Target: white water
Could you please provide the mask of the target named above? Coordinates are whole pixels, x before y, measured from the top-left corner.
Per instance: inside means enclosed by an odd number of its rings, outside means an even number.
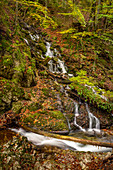
[[[89,131],[95,131],[99,132],[100,130],[100,122],[98,118],[93,115],[90,111],[88,107],[88,105],[86,102],[86,109],[88,113],[89,119]],[[93,127],[93,123],[95,123],[95,127]]]
[[[93,93],[100,96],[101,98],[107,101],[107,99],[104,95],[104,92],[102,92],[102,89],[98,87],[98,90],[99,88],[102,93],[102,95],[98,94],[94,88],[96,87],[94,86],[90,86],[86,84],[84,85],[86,86],[91,89],[92,89]]]
[[[75,115],[74,120],[74,125],[80,129],[81,131],[86,132],[101,133],[100,126],[100,122],[98,118],[93,115],[90,111],[87,102],[86,105],[86,109],[88,113],[89,121],[89,127],[87,131],[85,131],[87,130],[81,127],[81,126],[77,124],[77,117],[79,117],[80,116],[78,108],[79,107],[77,102],[74,101],[75,110],[74,115]]]
[[[77,104],[74,100],[75,111],[74,116],[75,114],[74,121],[74,125],[80,129],[81,131],[86,132],[86,130],[79,125],[77,123],[77,118],[79,115],[78,106],[78,102]]]
[[[52,51],[50,50],[51,44],[48,42],[46,42],[46,47],[47,51],[45,55],[50,57],[51,58],[54,56]]]
[[[63,74],[67,73],[66,68],[65,70],[64,62],[59,59],[58,58],[58,63],[59,63],[61,70],[62,68],[62,72]]]
[[[58,58],[58,61],[55,63],[52,59],[48,62],[49,66],[49,71],[53,73],[63,73],[63,74],[67,73],[66,69],[65,68],[64,62],[62,61]],[[55,48],[54,51],[54,52],[50,49],[51,45],[49,42],[46,42],[46,47],[47,51],[45,55],[51,57],[49,58],[54,58],[56,56],[60,56],[60,52],[59,54],[58,52]],[[60,67],[61,71],[59,71],[59,69]]]
[[[20,134],[28,139],[28,141],[32,142],[33,144],[38,146],[42,146],[46,145],[59,147],[63,149],[70,149],[80,151],[84,151],[88,152],[86,151],[95,152],[105,152],[112,151],[112,148],[101,147],[89,145],[85,145],[71,141],[58,139],[54,138],[46,137],[42,135],[37,134],[32,132],[27,132],[23,129],[22,128],[16,129],[14,129],[10,128],[10,130]]]
[[[29,34],[32,40],[34,41],[39,39],[39,38],[38,34],[34,35],[31,35],[30,31]]]
[[[24,38],[24,42],[25,41],[28,46],[29,44],[28,40]]]

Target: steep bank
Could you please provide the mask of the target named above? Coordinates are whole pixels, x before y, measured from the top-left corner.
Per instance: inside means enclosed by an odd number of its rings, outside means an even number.
[[[73,131],[79,128],[73,125],[75,108],[73,100],[80,104],[80,111],[81,115],[79,120],[79,125],[87,129],[89,126],[88,114],[84,103],[85,99],[85,93],[81,95],[79,89],[81,90],[81,86],[73,84],[70,84],[75,87],[70,92],[69,97],[67,91],[67,84],[71,83],[66,72],[73,74],[77,79],[77,83],[84,79],[90,84],[89,77],[94,77],[93,84],[106,89],[108,92],[107,97],[112,91],[112,64],[110,59],[101,57],[96,60],[96,64],[94,68],[95,55],[93,55],[92,44],[89,51],[86,55],[80,51],[81,45],[79,48],[78,53],[70,44],[75,46],[73,41],[66,36],[61,44],[62,36],[58,36],[57,31],[43,30],[35,21],[34,26],[30,19],[26,18],[23,20],[19,19],[18,23],[18,27],[15,28],[15,18],[14,20],[15,12],[12,10],[15,6],[15,2],[6,1],[2,6],[2,11],[4,15],[2,15],[2,22],[0,28],[2,42],[1,40],[0,71],[0,112],[1,116],[0,125],[1,128],[6,127],[10,124],[16,121],[23,124],[43,130],[57,132],[55,131],[69,132],[70,128],[67,119],[67,117]],[[13,144],[9,143],[8,147],[9,155],[6,155],[1,145],[1,152],[2,158],[1,162],[3,167],[8,166],[15,166],[16,162],[19,167],[23,169],[23,163],[27,167],[34,167],[38,163],[40,168],[44,164],[45,168],[47,168],[47,160],[45,165],[44,163],[45,159],[51,159],[49,155],[53,155],[52,159],[53,163],[48,168],[54,167],[67,168],[74,168],[78,166],[79,169],[85,165],[79,165],[81,161],[79,159],[75,159],[77,153],[71,153],[69,150],[66,159],[67,163],[65,167],[63,156],[64,157],[67,151],[63,151],[64,155],[60,154],[61,150],[51,150],[46,156],[46,150],[41,150],[35,152],[34,145],[30,144],[26,141],[26,149],[24,143],[25,138],[23,138],[18,143],[19,137],[13,143],[18,145],[17,150],[14,150],[14,154],[10,156],[13,148]],[[96,117],[100,120],[102,129],[113,129],[112,119],[112,97],[109,95],[109,100],[103,105],[103,109],[96,104],[96,101],[90,105],[90,109]],[[64,62],[68,69],[66,71],[61,68],[54,70],[59,71],[59,73],[52,73],[49,68],[50,64],[47,63],[52,59],[45,55],[47,51],[47,46],[46,42],[52,42],[51,50],[55,53],[55,47],[62,55],[53,59],[55,66],[57,65],[59,60]],[[88,163],[89,168],[93,162],[95,165],[95,170],[99,165],[99,158],[92,153],[91,163]],[[16,158],[13,162],[14,155],[20,155],[22,148],[22,153],[19,164]],[[87,102],[90,104],[92,93],[87,98]],[[88,154],[89,153],[80,153],[82,156],[81,160],[83,160],[83,155]],[[106,165],[106,164],[102,162],[101,168]],[[34,159],[33,166],[30,160]],[[112,155],[110,161],[112,167]],[[105,160],[108,166],[109,166],[108,160]],[[28,160],[28,164],[25,164],[26,159]],[[109,110],[105,108],[110,105]],[[104,155],[108,155],[102,153],[102,160]],[[77,72],[83,73],[80,76]],[[51,40],[50,35],[54,35]],[[63,72],[64,70],[65,74],[58,74]],[[88,71],[85,75],[83,71]],[[90,92],[90,87],[86,89]],[[72,155],[72,159],[69,159],[70,155]],[[101,95],[102,91],[97,92]],[[18,146],[20,146],[20,150],[18,151]],[[33,151],[35,155],[31,155]],[[57,154],[57,158],[53,157]],[[81,101],[78,100],[81,96]],[[40,154],[39,158],[37,154]],[[62,162],[59,162],[61,158]],[[70,165],[67,165],[69,161]],[[78,164],[74,162],[79,162]],[[61,62],[62,66],[63,62]]]

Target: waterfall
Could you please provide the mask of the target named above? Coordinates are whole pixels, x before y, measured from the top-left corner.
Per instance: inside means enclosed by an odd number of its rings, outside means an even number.
[[[67,73],[65,63],[64,65],[64,61],[60,61],[62,60],[58,58],[61,58],[61,54],[56,50],[58,49],[51,50],[51,43],[49,42],[44,42],[46,43],[46,47],[47,51],[46,50],[45,56],[49,56],[51,59],[48,63],[49,67],[49,71],[53,73],[58,73],[65,74]],[[100,123],[98,119],[99,118],[96,118],[89,110],[87,102],[86,105],[86,109],[88,113],[89,119],[89,131],[94,131],[94,130],[99,132],[100,130]],[[80,115],[79,113],[79,109],[78,102],[77,104],[74,100],[74,109],[75,107],[74,116],[74,125],[78,127],[81,131],[86,132],[86,130],[79,125],[77,123],[77,117],[81,116]],[[32,35],[29,30],[29,35],[33,41],[39,40],[40,37],[39,36],[36,32]],[[95,87],[92,87],[86,84],[85,86],[89,87],[88,88],[92,89],[93,93],[97,94],[98,95],[94,88]],[[71,129],[69,121],[66,116],[65,113],[63,113],[66,118],[68,124],[69,130]],[[26,44],[30,46],[30,45],[27,39],[24,38],[24,40],[26,43]],[[101,95],[99,96],[106,100],[107,100],[104,95]],[[65,94],[68,98],[68,95],[65,89],[64,91]],[[69,77],[73,77],[73,74],[68,74]],[[63,106],[59,106],[59,110],[64,110],[60,107],[64,107]],[[31,27],[26,24],[25,26],[28,28],[29,28]],[[41,54],[41,58],[43,58],[44,60],[44,58]],[[95,122],[95,127],[93,127],[93,125]],[[67,86],[67,89],[69,89],[69,86]]]
[[[65,68],[64,62],[62,61],[58,58],[58,61],[57,59],[56,64],[52,59],[48,62],[49,66],[49,71],[53,73],[63,73],[63,74],[67,73],[66,69]],[[46,47],[47,51],[45,55],[51,57],[49,58],[54,58],[56,55],[56,57],[59,56],[60,58],[60,53],[58,53],[58,52],[55,48],[53,52],[50,48],[51,46],[52,45],[48,42],[46,42]],[[61,68],[61,72],[60,70]]]
[[[75,115],[76,117],[79,116],[78,109],[78,102],[77,104],[74,100],[75,110]]]
[[[91,132],[96,132],[100,133],[101,132],[100,129],[100,123],[99,119],[90,112],[87,102],[86,104],[86,109],[88,113],[89,121],[89,127],[88,131]],[[77,123],[77,117],[79,117],[80,116],[79,111],[79,107],[78,103],[74,101],[75,110],[74,113],[75,117],[74,118],[74,125],[80,129],[81,131],[86,132],[88,132],[86,130],[79,125]],[[93,127],[93,125],[95,122],[95,127]]]
[[[32,40],[35,41],[39,39],[39,38],[38,34],[34,35],[31,35],[30,31],[29,34]]]
[[[63,74],[67,73],[66,68],[65,70],[64,62],[59,59],[58,58],[58,63],[59,63],[61,70],[62,68],[62,72]]]
[[[79,125],[77,123],[77,117],[79,116],[79,112],[78,107],[79,109],[78,105],[79,104],[74,101],[75,110],[74,115],[75,115],[74,120],[74,125],[80,129],[81,131],[86,132],[86,130]]]
[[[53,73],[55,72],[52,70],[54,70],[53,67],[53,61],[51,60],[48,62],[49,66],[49,71]]]
[[[49,42],[46,42],[46,47],[47,51],[45,55],[50,57],[51,59],[53,57],[53,53],[50,49],[51,45]]]
[[[100,123],[99,119],[94,116],[90,111],[87,103],[86,104],[86,109],[88,113],[89,119],[89,131],[98,131],[99,133],[100,129]],[[96,123],[95,124],[95,128],[93,128],[93,123]],[[94,121],[95,121],[96,122],[94,122]]]

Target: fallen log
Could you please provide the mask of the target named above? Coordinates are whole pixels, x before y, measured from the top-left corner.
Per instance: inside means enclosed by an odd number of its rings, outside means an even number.
[[[50,133],[63,135],[68,135],[69,133],[69,131],[67,130],[63,131],[51,131]]]
[[[94,146],[108,147],[113,148],[113,143],[109,143],[105,142],[94,141],[83,139],[76,138],[71,136],[66,136],[62,135],[54,134],[47,132],[35,129],[33,129],[24,125],[23,124],[22,128],[28,131],[29,131],[42,135],[49,137],[60,139],[64,140],[68,140],[76,142],[83,144],[96,145]]]

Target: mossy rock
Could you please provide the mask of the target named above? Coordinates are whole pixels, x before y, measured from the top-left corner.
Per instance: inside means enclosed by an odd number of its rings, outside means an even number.
[[[20,120],[22,124],[24,124],[38,128],[42,130],[49,131],[61,131],[68,130],[67,120],[66,119],[63,114],[62,112],[61,114],[61,112],[57,110],[53,111],[47,110],[48,111],[44,110],[40,110],[42,109],[35,110],[37,108],[33,107],[35,108],[30,108],[31,107],[30,105],[29,110],[27,108],[27,111],[25,108],[25,113],[24,111],[22,117],[21,115],[21,120]],[[36,111],[30,111],[30,110],[34,110],[33,109]]]
[[[42,109],[43,108],[42,103],[40,103],[36,102],[38,103],[33,103],[29,106],[28,107],[29,110],[31,111],[35,111],[39,109]]]
[[[0,81],[0,107],[1,105],[0,110],[2,112],[4,112],[10,109],[11,109],[12,105],[13,102],[17,102],[18,100],[23,98],[24,94],[24,93],[23,89],[18,87],[18,85],[13,82],[10,80],[9,80],[2,78]]]
[[[13,66],[12,68],[13,64],[13,58],[10,54],[9,52],[4,52],[6,53],[2,56],[0,56],[1,61],[0,62],[0,69],[1,67],[0,72],[0,76],[4,77],[8,79],[11,79],[14,73]]]
[[[47,50],[45,44],[43,42],[39,42],[41,43],[38,43],[38,49],[40,50],[45,54]]]
[[[23,106],[23,105],[21,101],[17,101],[19,102],[13,102],[12,105],[12,110],[13,112],[18,114],[18,112],[19,114],[21,110]]]
[[[36,85],[36,83],[35,76],[31,73],[32,74],[28,73],[25,75],[24,75],[21,83],[23,87],[31,87]]]

